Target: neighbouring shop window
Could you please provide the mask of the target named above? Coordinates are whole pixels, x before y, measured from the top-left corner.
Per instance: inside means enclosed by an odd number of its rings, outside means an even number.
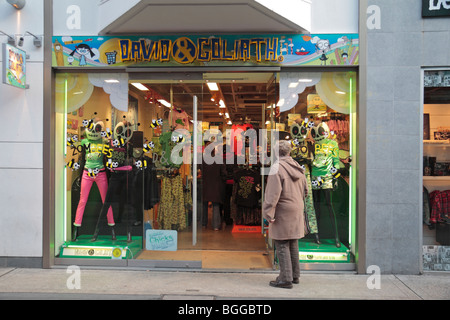
[[[450,271],[450,208],[448,201],[450,194],[450,70],[425,70],[424,75],[423,134],[423,271]]]

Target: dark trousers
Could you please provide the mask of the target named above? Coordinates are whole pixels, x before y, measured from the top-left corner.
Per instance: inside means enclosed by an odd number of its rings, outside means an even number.
[[[299,278],[300,274],[299,255],[298,239],[293,239],[291,240],[274,240],[276,249],[277,255],[279,262],[280,273],[278,277],[278,281],[287,282],[292,282],[294,278]]]
[[[114,213],[118,212],[115,217],[120,222],[122,218],[123,208],[126,212],[125,218],[128,219],[129,228],[132,221],[131,219],[135,217],[136,214],[134,205],[135,203],[135,195],[134,181],[135,176],[129,171],[114,171],[110,177],[107,192],[104,203],[99,215],[96,228],[96,232],[98,232],[99,224],[100,220],[106,215],[106,211],[110,206],[113,207]]]
[[[220,207],[220,203],[212,202],[213,211],[212,212],[212,227],[215,229],[220,229],[221,225]],[[202,227],[206,227],[208,223],[208,202],[203,202],[202,219]]]

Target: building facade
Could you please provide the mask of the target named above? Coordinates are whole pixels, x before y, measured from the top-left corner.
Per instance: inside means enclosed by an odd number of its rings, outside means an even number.
[[[370,266],[378,266],[383,273],[417,274],[424,270],[423,254],[425,250],[424,243],[423,210],[423,155],[424,74],[429,71],[445,71],[449,63],[446,38],[449,31],[448,17],[422,17],[422,3],[409,1],[328,1],[311,5],[311,33],[250,1],[243,1],[240,8],[253,24],[225,24],[204,14],[206,1],[198,1],[195,13],[183,13],[191,19],[183,19],[178,10],[186,9],[173,1],[170,13],[179,18],[177,24],[166,25],[155,16],[152,31],[143,32],[139,25],[139,11],[157,12],[157,2],[101,1],[94,5],[89,1],[28,1],[23,9],[17,10],[5,2],[0,4],[3,17],[0,30],[17,38],[24,36],[23,48],[27,53],[27,90],[2,84],[0,88],[2,104],[8,115],[8,127],[2,143],[6,150],[1,167],[3,196],[6,210],[2,211],[0,261],[5,266],[49,267],[68,264],[135,267],[209,268],[206,260],[190,251],[187,257],[172,258],[170,249],[163,250],[166,258],[153,256],[140,260],[127,257],[130,245],[110,245],[109,260],[87,259],[89,250],[74,249],[66,256],[61,252],[65,242],[73,239],[72,221],[75,217],[75,209],[67,209],[77,193],[67,187],[74,171],[66,168],[72,159],[59,153],[74,153],[65,145],[68,135],[79,133],[78,125],[65,129],[68,120],[80,121],[92,119],[94,112],[118,124],[115,102],[104,102],[106,89],[89,83],[114,74],[126,83],[142,82],[148,86],[145,95],[127,85],[126,118],[130,121],[130,100],[140,106],[134,124],[140,122],[149,128],[133,127],[145,137],[155,136],[149,123],[164,117],[161,135],[170,130],[171,116],[149,102],[154,89],[171,91],[172,112],[177,100],[191,91],[196,98],[189,105],[191,120],[210,124],[208,128],[226,131],[207,112],[207,80],[216,79],[219,72],[225,98],[227,94],[225,82],[250,82],[241,75],[267,75],[267,79],[255,81],[276,92],[278,96],[259,103],[259,110],[252,116],[265,126],[267,120],[271,129],[276,128],[277,109],[266,111],[267,107],[292,93],[287,89],[293,78],[308,79],[318,77],[310,93],[319,95],[332,110],[329,121],[349,121],[350,127],[343,133],[351,138],[342,142],[349,144],[350,159],[341,157],[345,180],[343,195],[332,194],[334,199],[346,199],[342,246],[348,260],[340,261],[333,255],[342,251],[332,251],[315,261],[320,254],[311,249],[312,237],[304,251],[303,268],[314,270],[353,270],[365,274]],[[178,43],[180,51],[185,50],[189,38],[194,44],[207,43],[203,57],[216,53],[230,60],[245,40],[263,38],[292,40],[298,50],[291,55],[300,57],[312,37],[339,34],[335,44],[357,38],[358,57],[350,46],[342,51],[319,52],[320,64],[262,65],[256,55],[249,64],[233,65],[224,63],[188,66],[181,60],[171,64],[108,66],[107,58],[102,65],[88,65],[97,52],[83,60],[78,50],[78,43],[92,44],[94,37],[103,37],[101,44],[92,47],[102,54],[101,45],[112,39],[123,39],[121,50],[128,44],[137,46],[143,37],[163,47],[163,40],[170,40],[172,45]],[[200,243],[202,253],[207,252],[206,243],[210,233],[194,223],[201,215],[202,202],[194,201],[187,222],[190,233],[178,232],[177,253]],[[93,94],[79,104],[88,115],[80,115],[80,108],[67,109],[77,96],[70,92],[70,84],[85,76]],[[339,111],[340,102],[327,98],[322,83],[335,83],[344,82],[347,96],[343,104],[347,109]],[[144,209],[145,217],[133,238],[142,240],[139,247],[146,249],[152,238],[147,238],[148,220],[153,230],[159,230],[155,225],[155,209],[150,215]],[[272,247],[263,220],[250,227],[260,226],[261,240],[276,267],[276,250]],[[236,50],[214,50],[208,38],[228,39],[226,48],[238,43]],[[306,118],[299,102],[308,103],[305,95],[283,112]],[[290,48],[287,41],[276,54],[288,62]],[[304,45],[297,46],[295,34],[307,35]],[[62,64],[58,64],[58,53],[55,40],[62,44]],[[27,32],[44,37],[40,48],[33,43],[35,37]],[[192,20],[202,15],[207,32]],[[286,117],[286,127],[277,130],[289,133],[293,124]],[[228,12],[216,2],[216,11],[227,17]],[[183,92],[175,91],[180,82],[187,84]],[[118,246],[124,258],[111,254]],[[120,51],[122,62],[133,57]],[[231,79],[228,75],[240,73],[242,80]],[[42,19],[25,19],[30,14],[40,15]],[[343,19],[336,18],[336,12],[345,12]],[[248,237],[246,233],[236,232],[234,236]],[[191,179],[200,186],[206,186],[205,182]],[[166,239],[170,233],[164,233],[158,237]],[[334,10],[324,10],[324,6],[333,6]],[[102,102],[107,108],[95,108]],[[264,22],[265,30],[255,21]],[[193,37],[200,34],[203,41]],[[149,104],[153,110],[144,111]],[[8,37],[0,35],[4,43]],[[197,199],[194,192],[189,198]],[[199,195],[202,189],[194,188]]]

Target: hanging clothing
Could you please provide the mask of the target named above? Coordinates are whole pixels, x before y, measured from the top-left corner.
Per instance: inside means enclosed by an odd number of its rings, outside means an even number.
[[[435,223],[446,220],[449,220],[450,208],[450,190],[443,191],[435,190],[429,194],[430,200],[431,211],[430,216],[430,222]]]
[[[426,187],[424,185],[423,187],[423,223],[429,226],[431,225],[430,218],[430,210],[431,212],[430,205],[430,196],[428,191]]]
[[[189,199],[187,199],[183,190],[183,184],[181,176],[179,175],[173,177],[163,176],[161,182],[161,201],[158,210],[158,215],[157,219],[161,228],[167,230],[182,230],[186,228],[186,215],[187,211],[186,208],[189,203]]]
[[[236,204],[241,207],[251,208],[255,208],[258,204],[260,197],[261,176],[257,170],[253,170],[248,168],[239,169],[235,172],[234,176],[234,180],[237,187],[236,192]]]

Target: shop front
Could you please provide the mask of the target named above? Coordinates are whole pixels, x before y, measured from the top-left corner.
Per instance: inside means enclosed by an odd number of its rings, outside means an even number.
[[[291,140],[293,158],[304,167],[309,186],[304,215],[308,235],[299,240],[300,262],[305,270],[354,270],[358,253],[356,248],[357,190],[357,113],[359,39],[357,34],[267,34],[256,35],[78,36],[53,36],[54,120],[54,243],[53,260],[56,265],[81,265],[218,270],[271,270],[277,266],[277,254],[262,211],[268,174],[278,152],[273,147],[278,139]]]

